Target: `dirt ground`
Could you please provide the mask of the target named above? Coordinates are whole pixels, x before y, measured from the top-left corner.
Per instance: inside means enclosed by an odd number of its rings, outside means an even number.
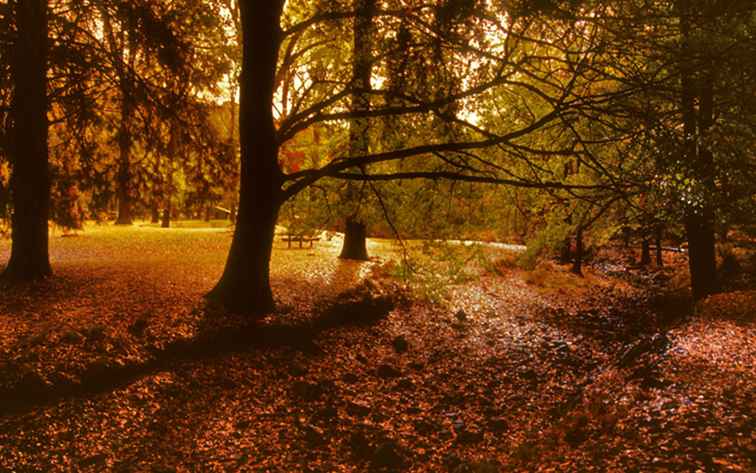
[[[756,291],[746,289],[713,296],[692,309],[673,295],[659,295],[669,273],[592,270],[582,279],[553,264],[529,272],[493,265],[445,284],[443,298],[427,298],[395,278],[388,260],[399,257],[398,249],[383,241],[371,241],[372,262],[338,261],[339,240],[318,242],[313,249],[291,249],[277,241],[272,263],[272,282],[279,310],[256,325],[206,306],[201,298],[220,276],[231,239],[227,229],[172,229],[92,227],[75,237],[54,236],[50,246],[55,277],[27,288],[3,288],[0,300],[0,471],[242,471],[267,472],[406,471],[417,472],[582,471],[756,471],[754,388],[756,377]],[[0,265],[8,258],[8,241],[0,241]]]

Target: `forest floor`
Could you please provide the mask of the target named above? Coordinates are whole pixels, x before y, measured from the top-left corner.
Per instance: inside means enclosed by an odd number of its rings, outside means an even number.
[[[672,290],[681,261],[669,261],[671,269],[642,271],[609,262],[588,269],[583,279],[556,265],[544,264],[529,272],[514,268],[505,250],[489,249],[472,270],[456,271],[451,279],[425,277],[422,291],[411,280],[397,278],[399,251],[387,242],[370,241],[371,262],[338,261],[339,241],[321,241],[312,249],[290,249],[277,241],[272,260],[272,282],[279,310],[255,325],[205,305],[201,299],[221,274],[231,235],[225,228],[92,227],[75,237],[53,237],[50,245],[55,277],[30,287],[2,289],[0,304],[0,471],[241,471],[268,472],[397,471],[435,472],[562,471],[755,471],[756,289],[746,283],[691,307],[684,297]],[[9,242],[1,241],[0,266],[7,260]],[[455,267],[458,260],[428,257]],[[461,258],[466,268],[474,258]]]

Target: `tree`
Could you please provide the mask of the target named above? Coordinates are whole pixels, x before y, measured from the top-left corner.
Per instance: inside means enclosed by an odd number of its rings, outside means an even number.
[[[108,51],[112,58],[111,63],[114,69],[120,95],[120,121],[117,136],[118,152],[116,180],[118,208],[116,220],[116,225],[132,225],[131,164],[133,116],[136,106],[136,85],[134,74],[138,52],[137,31],[137,20],[135,12],[132,8],[115,8],[115,15],[104,4],[101,9],[105,35]]]
[[[708,57],[700,58],[693,53],[691,43],[691,0],[678,0],[675,5],[679,16],[681,43],[679,54],[680,98],[680,107],[683,125],[683,157],[688,162],[693,175],[703,188],[706,195],[712,195],[714,191],[714,154],[707,144],[698,140],[707,135],[714,121],[713,70],[714,65]],[[715,222],[713,203],[708,199],[702,199],[699,204],[690,206],[685,210],[684,223],[689,245],[688,257],[692,292],[694,299],[701,299],[716,290],[716,261],[714,228]],[[695,71],[696,67],[700,76],[697,81]]]
[[[498,16],[476,11],[466,3],[442,1],[438,4],[380,9],[375,12],[389,23],[409,17],[415,22],[417,40],[407,46],[413,51],[395,50],[393,54],[409,54],[419,59],[408,90],[369,90],[372,97],[382,99],[368,110],[351,111],[346,102],[354,92],[350,79],[344,80],[344,62],[330,54],[328,68],[317,63],[326,56],[322,50],[329,45],[330,39],[304,33],[321,24],[355,17],[353,11],[318,7],[308,19],[283,18],[287,30],[282,30],[282,1],[240,3],[243,45],[240,106],[241,170],[240,205],[236,228],[224,273],[207,297],[235,311],[261,315],[273,309],[273,298],[268,274],[276,220],[282,203],[326,177],[371,183],[404,179],[455,180],[536,188],[595,189],[603,184],[564,184],[539,177],[513,176],[496,163],[476,155],[476,151],[498,148],[521,154],[522,146],[517,142],[540,130],[547,130],[585,100],[571,93],[575,71],[560,72],[560,81],[549,80],[561,62],[545,68],[515,60],[523,51],[516,49],[523,43],[538,44],[538,39],[506,39],[515,44],[499,47],[503,56],[489,54],[484,31],[492,27],[507,28],[507,22]],[[334,153],[315,166],[284,174],[277,159],[279,146],[315,124],[393,116],[419,131],[435,120],[443,121],[449,129],[439,135],[417,133],[414,140],[398,144],[390,143],[366,154]],[[485,130],[459,116],[462,105],[499,88],[528,91],[542,102],[500,132]],[[443,14],[444,20],[438,37],[453,64],[447,71],[458,76],[454,87],[434,89],[420,68],[433,67],[432,61],[421,58],[438,43],[421,40],[429,31],[427,20]],[[305,62],[297,99],[284,102],[293,104],[287,115],[280,118],[276,130],[273,111],[280,72],[298,60]],[[286,7],[295,11],[308,6],[294,1]],[[541,80],[546,90],[537,90],[530,82]],[[474,16],[475,28],[464,23]],[[280,62],[278,57],[282,44],[286,45]],[[516,26],[527,32],[527,25]]]
[[[352,89],[350,110],[356,114],[369,110],[370,106],[370,100],[368,92],[371,88],[372,64],[371,49],[373,24],[373,17],[376,6],[375,0],[355,0],[355,12],[353,32],[352,73]],[[368,260],[366,241],[367,232],[366,223],[357,219],[363,192],[356,189],[351,181],[347,183],[346,198],[352,209],[350,214],[346,217],[343,246],[339,258],[359,260]],[[351,156],[365,155],[369,154],[369,118],[353,118],[349,123],[349,152]]]
[[[547,2],[561,18],[568,18],[589,26],[596,34],[597,61],[581,72],[585,79],[592,77],[597,87],[605,90],[604,94],[592,94],[595,106],[581,110],[581,119],[593,128],[593,136],[577,126],[578,141],[587,152],[583,162],[598,167],[629,206],[646,239],[660,219],[684,227],[689,246],[689,264],[692,294],[698,300],[716,290],[715,233],[718,225],[734,217],[734,207],[748,220],[753,214],[753,205],[748,205],[747,187],[753,188],[754,177],[748,150],[753,148],[753,127],[745,117],[753,116],[752,88],[744,84],[753,83],[752,33],[755,19],[752,1],[678,0],[674,2],[644,2],[625,0],[616,2]],[[632,201],[639,196],[648,197],[648,205]],[[650,255],[646,254],[643,261],[650,261]]]
[[[51,157],[54,171],[59,171],[64,180],[77,182],[91,213],[96,217],[110,210],[114,200],[118,206],[117,222],[127,224],[141,209],[162,201],[158,161],[165,156],[168,139],[165,127],[155,125],[163,120],[177,123],[189,146],[199,148],[203,145],[207,97],[217,96],[221,79],[230,66],[226,27],[219,2],[178,0],[169,2],[98,0],[85,9],[72,8],[72,0],[57,0],[51,19],[53,52],[51,80],[53,84],[51,120],[56,124],[50,130],[56,142],[63,141],[67,145],[55,147]],[[67,175],[66,169],[75,169],[76,176]],[[157,197],[148,202],[146,196]]]
[[[47,53],[48,47],[47,0],[25,0],[12,2],[15,13],[15,43],[13,47],[11,62],[11,75],[13,94],[11,109],[10,154],[12,165],[11,187],[13,207],[12,226],[12,247],[9,262],[3,274],[6,279],[25,281],[39,279],[51,274],[48,252],[48,221],[50,198],[50,185],[48,163],[48,144]]]
[[[214,289],[208,294],[208,298],[220,302],[230,310],[261,314],[272,311],[274,304],[269,278],[269,267],[275,228],[279,210],[284,200],[281,186],[283,182],[278,162],[278,142],[274,123],[272,107],[275,90],[275,76],[279,49],[282,37],[280,22],[284,0],[272,0],[268,2],[240,2],[242,30],[242,66],[240,84],[240,121],[239,125],[241,157],[240,196],[235,232],[223,274]]]

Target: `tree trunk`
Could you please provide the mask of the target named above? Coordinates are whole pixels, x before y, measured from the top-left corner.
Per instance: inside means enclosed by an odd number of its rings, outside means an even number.
[[[372,64],[371,51],[372,29],[373,18],[377,0],[355,0],[355,9],[357,13],[354,19],[353,34],[352,85],[356,90],[351,96],[351,111],[355,112],[370,110],[370,99],[368,93],[371,87]],[[366,224],[359,220],[355,209],[346,219],[345,236],[340,258],[346,259],[367,260],[368,256],[366,241]],[[350,119],[349,142],[350,156],[357,156],[369,154],[369,120],[365,118]],[[358,209],[363,192],[356,192],[352,183],[347,182],[347,200]]]
[[[170,197],[165,201],[163,210],[161,224],[161,228],[170,228],[171,214],[171,206]]]
[[[713,124],[713,81],[712,72],[704,73],[700,88],[698,125],[700,142],[695,168],[696,173],[701,180],[706,193],[700,211],[693,213],[686,218],[685,226],[689,244],[689,267],[691,275],[691,285],[694,299],[701,299],[717,290],[716,257],[715,216],[711,198],[715,191],[713,154],[706,144],[709,129]]]
[[[339,257],[343,259],[362,260],[368,260],[369,258],[366,239],[367,235],[366,228],[366,224],[358,220],[356,216],[349,216],[346,220],[343,245]]]
[[[173,168],[172,163],[169,163],[167,178],[167,181],[163,188],[163,210],[161,222],[161,228],[170,228],[172,209],[172,202],[171,198],[173,181]],[[172,150],[175,157],[176,141],[175,134],[172,134],[169,144],[170,149]]]
[[[152,187],[151,212],[151,223],[156,224],[160,222],[160,202],[162,199],[163,188],[162,175],[160,167],[161,162],[160,153],[156,153],[153,169],[154,179]]]
[[[50,182],[48,160],[47,81],[47,0],[27,0],[15,3],[15,15],[17,27],[17,43],[13,49],[11,73],[14,90],[11,114],[12,122],[10,152],[13,167],[10,185],[13,205],[11,255],[3,276],[9,280],[24,281],[39,279],[51,274],[48,251],[48,221],[50,201]]]
[[[684,156],[690,164],[694,176],[701,182],[706,194],[701,196],[702,205],[687,210],[684,221],[689,248],[689,265],[692,294],[695,300],[704,298],[716,290],[716,262],[715,255],[714,212],[711,202],[711,196],[714,190],[713,167],[713,155],[705,144],[706,135],[713,122],[713,63],[699,64],[698,82],[693,70],[695,54],[690,43],[691,29],[690,17],[691,9],[689,0],[678,0],[677,7],[679,12],[682,37],[680,63],[681,104],[684,138]],[[700,91],[698,115],[695,107],[696,91]]]
[[[367,260],[369,259],[366,247],[366,228],[365,224],[354,220],[347,220],[345,236],[340,256],[340,258],[358,260]]]
[[[574,274],[581,275],[582,277],[582,265],[584,249],[583,246],[583,230],[579,226],[576,232],[575,243],[575,251],[573,263],[573,266],[571,270]]]
[[[692,293],[695,300],[701,299],[714,292],[716,288],[716,267],[714,234],[712,230],[713,222],[704,215],[690,215],[686,218],[685,225],[688,242],[688,254]]]
[[[657,267],[663,267],[664,264],[663,259],[663,250],[662,246],[663,234],[663,230],[661,225],[658,225],[655,230],[655,243],[656,263]]]
[[[276,67],[281,38],[280,21],[284,0],[271,0],[264,2],[240,2],[242,22],[243,52],[240,92],[240,133],[241,163],[239,207],[235,232],[224,271],[219,281],[207,297],[232,311],[259,317],[275,309],[269,277],[269,267],[278,212],[283,201],[282,185],[283,177],[278,164],[278,147],[272,111]]]
[[[160,219],[159,204],[159,200],[157,197],[153,197],[151,203],[151,223],[156,224],[154,223],[159,223]]]
[[[131,225],[133,222],[131,211],[130,180],[130,162],[131,142],[130,129],[129,131],[131,116],[131,102],[129,87],[124,85],[121,110],[121,123],[118,140],[119,148],[119,153],[117,179],[117,188],[118,210],[116,225]]]
[[[630,245],[631,235],[631,231],[629,227],[623,225],[622,230],[622,238],[623,246],[625,249],[629,249]]]
[[[639,264],[642,266],[647,266],[651,263],[650,244],[649,239],[645,237],[642,239],[641,252],[641,256]]]
[[[126,44],[112,40],[110,48],[118,48],[118,59],[124,61],[116,64],[117,73],[121,96],[121,105],[120,124],[118,134],[118,141],[119,153],[116,180],[118,207],[116,225],[131,225],[133,221],[131,203],[130,178],[131,180],[130,157],[132,145],[131,124],[134,107],[134,87],[132,73],[135,62],[136,37],[134,31],[136,27],[136,20],[130,10],[124,26],[125,32]],[[105,28],[112,37],[109,18]]]

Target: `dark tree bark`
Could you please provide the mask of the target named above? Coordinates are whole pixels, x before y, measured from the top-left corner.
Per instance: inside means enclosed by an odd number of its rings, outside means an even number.
[[[151,223],[156,224],[154,223],[159,223],[160,219],[159,203],[159,199],[157,197],[153,197],[151,203]]]
[[[153,169],[154,179],[152,189],[151,212],[151,223],[155,224],[160,222],[160,203],[162,199],[163,188],[162,177],[160,166],[161,161],[159,152],[156,157]]]
[[[243,53],[240,92],[240,121],[239,125],[241,153],[240,196],[236,227],[223,275],[207,297],[232,311],[260,316],[273,310],[274,304],[269,277],[269,267],[278,212],[283,201],[283,176],[278,164],[278,146],[272,112],[276,66],[281,37],[280,21],[284,0],[271,0],[263,2],[240,2],[242,25]]]
[[[356,216],[349,216],[346,220],[344,234],[344,239],[339,258],[355,260],[368,260],[369,256],[367,250],[367,229],[366,224],[358,220]]]
[[[650,243],[647,237],[642,238],[641,251],[641,256],[639,264],[642,266],[648,266],[651,262]]]
[[[573,263],[573,266],[571,270],[574,274],[581,275],[582,277],[582,264],[584,255],[583,236],[583,229],[580,227],[577,228],[575,239],[575,251]]]
[[[118,159],[118,169],[116,178],[118,206],[116,225],[131,225],[133,221],[131,210],[131,205],[130,182],[131,178],[130,161],[130,156],[132,145],[132,140],[130,128],[131,124],[133,107],[131,85],[130,83],[131,79],[128,72],[123,72],[121,79],[121,122],[118,137],[119,156]]]
[[[15,14],[17,29],[16,44],[13,49],[11,72],[14,91],[11,111],[12,127],[10,131],[10,152],[12,163],[11,189],[13,206],[11,255],[3,276],[9,280],[24,281],[39,279],[51,274],[48,250],[48,223],[50,200],[50,183],[48,159],[47,80],[47,51],[48,47],[47,0],[24,0],[15,3]]]
[[[376,0],[355,0],[355,9],[357,13],[354,20],[353,35],[352,84],[355,90],[351,97],[351,110],[357,112],[369,110],[370,106],[369,96],[366,92],[370,90],[372,70],[371,43],[373,18],[376,6]],[[345,235],[340,257],[344,259],[367,260],[368,256],[366,241],[367,234],[365,222],[360,221],[355,210],[346,218]],[[349,147],[351,156],[367,155],[369,151],[369,120],[365,118],[357,118],[350,121]],[[346,199],[358,209],[362,194],[354,188],[355,184],[348,182]]]
[[[698,158],[696,163],[696,172],[703,183],[707,194],[700,212],[696,212],[687,216],[685,224],[689,245],[689,267],[691,274],[692,293],[695,299],[703,298],[717,290],[716,256],[715,215],[710,196],[714,194],[714,161],[712,153],[703,140],[698,150]],[[698,124],[700,137],[706,137],[709,129],[713,124],[713,74],[710,70],[705,73],[700,87],[699,112]]]
[[[701,139],[713,124],[713,65],[706,61],[696,64],[693,50],[690,44],[691,28],[691,8],[689,0],[678,0],[677,7],[679,12],[682,37],[680,65],[681,104],[684,136],[684,156],[690,164],[694,175],[702,184],[708,195],[702,197],[702,204],[698,207],[689,209],[683,219],[689,247],[688,252],[692,294],[697,301],[716,291],[716,259],[715,255],[714,210],[709,198],[714,189],[713,172],[713,155]],[[695,106],[697,90],[699,107],[697,115]],[[695,74],[694,69],[697,65],[700,70]],[[703,142],[698,146],[699,141]]]
[[[164,186],[162,191],[163,197],[163,209],[161,223],[161,228],[170,228],[172,209],[172,201],[171,199],[172,195],[173,169],[171,164],[168,171],[167,181]],[[175,134],[172,133],[169,147],[172,151],[172,156],[175,156],[176,146],[176,141]]]
[[[119,154],[117,163],[116,184],[116,196],[118,203],[116,225],[131,225],[133,221],[131,209],[130,178],[131,180],[130,155],[132,146],[131,123],[134,107],[134,88],[132,72],[135,60],[136,38],[134,32],[136,20],[130,10],[121,31],[121,39],[117,39],[112,27],[111,19],[108,12],[103,8],[103,22],[104,30],[115,65],[121,96],[120,122],[118,134],[118,142]]]
[[[362,223],[352,220],[348,220],[346,225],[346,230],[340,258],[360,260],[367,260],[369,259],[366,247],[366,226]]]
[[[664,263],[663,258],[663,250],[662,246],[663,234],[663,230],[662,225],[657,225],[655,229],[655,247],[656,263],[657,267],[663,267]]]
[[[167,171],[161,183],[161,192],[163,203],[163,209],[161,221],[161,228],[170,228],[172,213],[172,193],[174,189],[173,184],[173,178],[174,172],[173,161],[183,149],[180,133],[178,131],[177,125],[173,123],[170,130],[169,135],[167,155],[169,159],[167,163]]]
[[[123,100],[121,122],[121,127],[119,131],[119,150],[118,169],[116,178],[118,206],[117,214],[116,225],[131,225],[133,221],[131,210],[130,181],[130,164],[131,138],[129,129],[130,111],[130,105],[127,105],[128,99],[124,96]]]
[[[171,206],[170,199],[166,199],[163,210],[162,215],[161,224],[161,228],[170,228],[171,214]]]
[[[692,214],[685,217],[685,227],[688,243],[688,251],[689,269],[691,277],[691,288],[694,299],[701,299],[714,292],[717,286],[715,246],[715,241],[713,229],[713,216],[710,212],[706,214]]]

